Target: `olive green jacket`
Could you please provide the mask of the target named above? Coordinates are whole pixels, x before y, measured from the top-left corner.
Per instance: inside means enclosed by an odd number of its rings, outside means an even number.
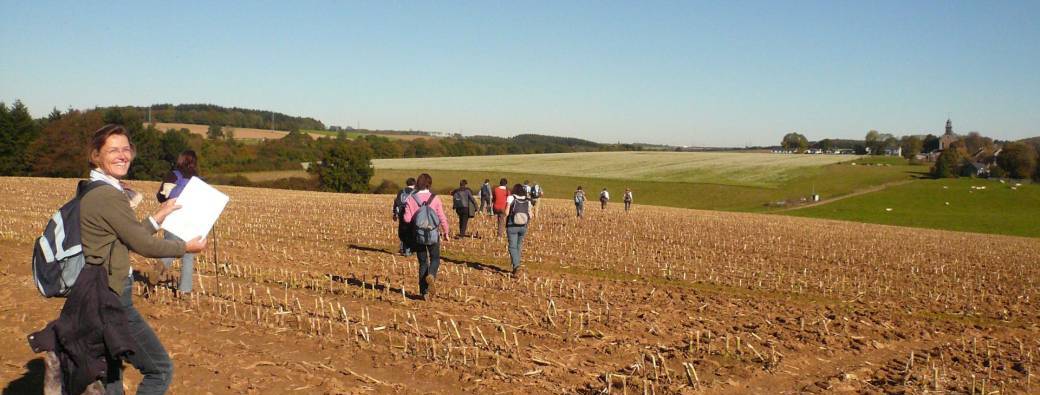
[[[124,193],[110,185],[105,185],[92,190],[82,197],[80,207],[81,242],[86,263],[104,266],[108,272],[109,287],[119,295],[123,292],[126,280],[130,273],[129,250],[148,258],[177,257],[185,254],[185,243],[181,241],[163,240],[152,236],[158,231],[150,219],[138,221]]]

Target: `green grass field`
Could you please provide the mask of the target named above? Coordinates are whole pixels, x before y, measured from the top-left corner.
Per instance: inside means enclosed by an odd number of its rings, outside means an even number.
[[[880,191],[852,197],[828,204],[785,212],[786,215],[832,219],[903,226],[1034,237],[1040,236],[1040,184],[1027,184],[1012,189],[1012,185],[989,180],[962,178],[961,179],[917,180]],[[985,187],[985,189],[975,189],[971,187]]]
[[[383,159],[372,161],[377,169],[396,170],[423,169],[427,170],[474,171],[493,173],[538,174],[555,176],[642,181],[695,183],[774,188],[781,187],[795,179],[800,178],[825,166],[855,159],[855,157],[835,155],[793,155],[762,153],[686,152],[592,152],[582,153],[427,158]]]
[[[403,180],[423,172],[430,173],[438,190],[457,186],[460,179],[467,179],[475,189],[484,179],[490,179],[495,186],[500,178],[507,178],[510,185],[528,180],[539,183],[545,191],[547,197],[569,199],[578,185],[583,186],[589,196],[596,196],[601,189],[607,187],[616,201],[627,186],[633,190],[636,204],[641,204],[713,210],[761,212],[777,209],[765,205],[770,202],[807,197],[814,191],[826,199],[893,182],[910,180],[928,170],[923,166],[868,166],[840,163],[801,169],[801,175],[789,179],[776,188],[722,184],[611,179],[595,177],[565,176],[512,172],[482,171],[390,169],[377,168],[371,183],[378,185],[384,178],[403,185]]]
[[[928,170],[926,166],[910,166],[897,158],[868,158],[757,153],[671,153],[612,152],[583,154],[583,160],[559,162],[543,161],[532,155],[375,161],[376,173],[370,183],[377,186],[384,178],[403,186],[405,179],[426,172],[432,174],[436,190],[449,190],[466,178],[475,189],[485,179],[491,179],[494,185],[504,176],[512,184],[530,180],[541,185],[549,198],[570,199],[577,186],[582,185],[590,196],[595,196],[604,186],[618,199],[626,187],[633,189],[636,204],[702,209],[758,212],[777,209],[765,205],[770,202],[808,197],[814,190],[826,199],[892,182],[909,180]],[[529,171],[471,170],[443,169],[436,166],[455,167],[473,164],[476,168],[497,158]],[[255,183],[290,177],[308,177],[307,172],[299,171],[241,173]],[[646,167],[650,169],[628,169],[628,176],[621,165]],[[685,173],[670,174],[668,169],[686,168]],[[601,171],[612,170],[605,173],[594,172],[589,163],[596,164]],[[431,165],[413,169],[396,166],[422,166],[431,160]],[[722,172],[718,166],[733,166],[728,172]],[[846,159],[849,163],[834,163],[838,159]],[[705,174],[696,174],[695,169],[702,169]],[[545,157],[560,158],[556,153]],[[609,178],[610,173],[623,178]],[[680,180],[702,180],[697,182]]]

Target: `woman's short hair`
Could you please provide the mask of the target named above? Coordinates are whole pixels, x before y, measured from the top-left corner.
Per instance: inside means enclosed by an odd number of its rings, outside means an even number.
[[[422,173],[417,177],[416,182],[416,187],[415,185],[416,190],[420,190],[429,189],[432,184],[432,177],[426,173]]]
[[[185,150],[178,155],[175,166],[181,173],[183,177],[188,178],[198,175],[198,160],[195,151],[191,150]]]
[[[127,129],[121,125],[115,124],[106,124],[94,132],[90,145],[90,149],[88,155],[88,162],[93,166],[97,166],[97,164],[93,162],[93,155],[96,153],[100,154],[100,150],[104,145],[109,137],[113,135],[121,135],[125,136],[129,142],[130,138]],[[134,147],[132,141],[130,144],[132,150]]]
[[[515,184],[512,189],[512,194],[515,195],[520,196],[524,196],[526,195],[526,191],[523,185],[521,184]]]
[[[466,179],[462,179],[460,182],[460,187],[466,187],[468,185],[468,181]]]
[[[508,182],[506,178],[501,178],[499,182],[500,187],[501,186],[505,186],[508,185]]]

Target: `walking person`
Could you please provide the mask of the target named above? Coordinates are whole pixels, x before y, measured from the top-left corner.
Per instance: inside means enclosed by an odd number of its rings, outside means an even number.
[[[480,205],[477,211],[480,213],[484,213],[486,208],[486,215],[493,215],[492,210],[492,206],[491,202],[492,198],[492,189],[490,185],[489,179],[485,179],[479,190],[480,201]]]
[[[584,206],[586,199],[585,193],[582,186],[578,186],[576,191],[574,193],[574,201],[576,208],[577,217],[582,219],[584,211]]]
[[[399,254],[406,257],[412,254],[411,245],[412,247],[412,230],[409,223],[403,219],[404,210],[408,197],[414,192],[416,182],[415,178],[409,177],[406,181],[406,187],[398,192],[394,201],[393,208],[393,220],[398,223]]]
[[[539,199],[543,196],[544,192],[540,186],[536,181],[532,186],[530,198],[531,208],[531,216],[532,218],[537,216],[537,210]]]
[[[126,176],[135,154],[126,129],[122,126],[110,124],[96,130],[90,145],[91,179],[104,181],[107,185],[92,189],[82,197],[80,205],[80,220],[81,242],[86,263],[103,266],[108,272],[108,287],[117,294],[125,311],[135,351],[127,359],[143,376],[137,394],[164,394],[172,381],[173,365],[169,355],[152,329],[132,303],[132,270],[129,251],[150,258],[178,257],[188,253],[199,253],[206,247],[206,240],[198,237],[189,241],[165,240],[152,237],[168,214],[178,209],[175,197],[165,201],[155,213],[144,221],[138,221],[128,199],[125,188],[119,180]],[[107,394],[123,394],[122,360],[109,361],[105,383]]]
[[[525,194],[529,200],[531,196],[532,187],[529,180],[525,180],[523,183],[523,187]]]
[[[163,179],[156,197],[160,204],[178,197],[191,178],[199,176],[198,167],[198,159],[194,150],[185,150],[179,154],[173,168]],[[179,284],[177,290],[181,295],[191,293],[193,288],[193,269],[195,254],[187,253],[180,258],[181,263]],[[174,258],[162,258],[161,261],[164,267],[163,275],[171,268]],[[164,231],[164,240],[184,241],[172,233]]]
[[[406,202],[403,219],[412,225],[414,236],[412,248],[416,253],[418,261],[419,288],[420,294],[424,300],[428,300],[435,295],[437,290],[436,279],[440,261],[440,246],[442,242],[447,243],[450,238],[447,218],[444,213],[442,204],[431,191],[432,183],[432,177],[426,173],[418,175],[415,186],[415,192],[410,195]]]
[[[460,181],[459,187],[451,192],[453,199],[453,208],[459,217],[459,237],[467,237],[467,226],[468,222],[471,217],[472,207],[475,203],[472,190],[468,186],[468,181],[464,179]]]
[[[604,189],[600,192],[599,199],[601,203],[601,210],[605,210],[607,203],[610,199],[610,196],[608,191],[607,188],[602,188]]]
[[[493,203],[492,207],[495,214],[497,222],[496,227],[496,237],[501,238],[505,232],[506,218],[506,212],[507,198],[510,193],[507,188],[508,182],[506,178],[501,178],[499,184],[493,191],[492,198]]]
[[[632,204],[633,198],[633,194],[630,188],[626,188],[623,196],[624,206],[625,212],[629,212]]]
[[[511,259],[512,269],[512,273],[514,277],[519,276],[521,269],[521,257],[523,240],[527,233],[531,206],[525,189],[522,184],[517,184],[513,187],[511,195],[507,199],[507,204],[506,209],[507,219],[508,251]]]

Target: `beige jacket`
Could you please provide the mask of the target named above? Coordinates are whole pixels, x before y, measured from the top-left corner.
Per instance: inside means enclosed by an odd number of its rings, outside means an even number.
[[[138,221],[125,194],[114,187],[106,185],[91,190],[83,197],[80,204],[81,242],[86,262],[90,264],[103,265],[108,272],[109,287],[119,294],[123,291],[126,279],[130,272],[130,265],[129,250],[148,258],[177,257],[185,254],[185,243],[181,241],[163,240],[152,236],[158,231],[151,220]]]

